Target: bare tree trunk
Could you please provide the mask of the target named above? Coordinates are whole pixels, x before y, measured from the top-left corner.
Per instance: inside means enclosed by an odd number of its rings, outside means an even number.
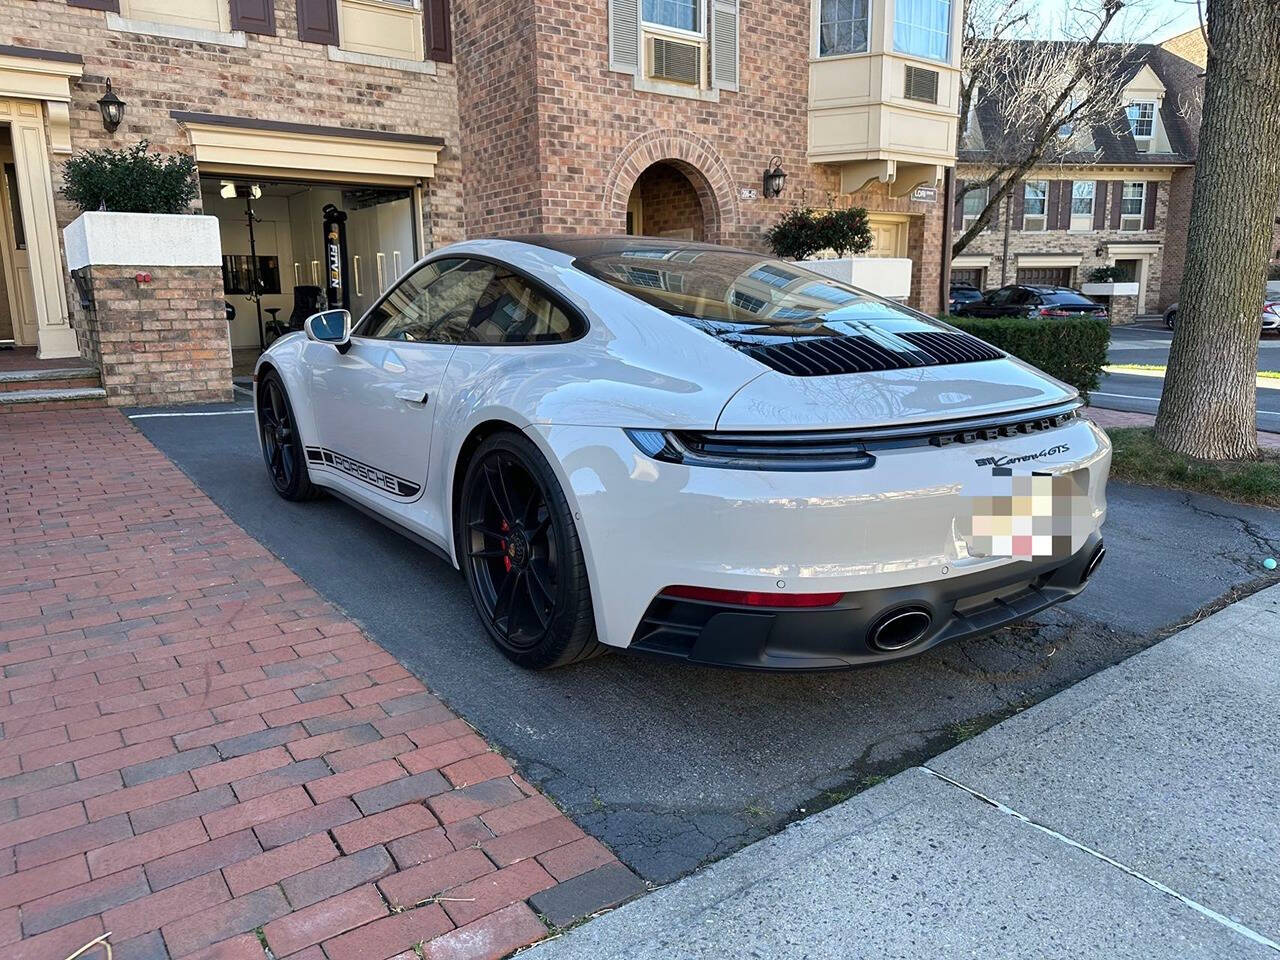
[[[1156,436],[1167,448],[1201,459],[1241,459],[1257,456],[1256,377],[1261,306],[1276,198],[1280,188],[1280,19],[1273,0],[1208,0],[1210,50],[1200,144],[1189,224],[1185,271],[1165,384],[1156,422]]]

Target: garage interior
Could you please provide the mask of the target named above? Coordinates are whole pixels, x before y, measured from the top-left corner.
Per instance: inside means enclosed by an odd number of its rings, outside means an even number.
[[[347,215],[345,279],[350,312],[357,319],[419,257],[414,198],[412,188],[218,176],[201,177],[203,210],[219,220],[223,259],[224,295],[234,314],[230,328],[236,375],[249,371],[263,347],[285,331],[299,328],[306,316],[324,304],[327,274],[325,254],[325,208],[331,205]]]

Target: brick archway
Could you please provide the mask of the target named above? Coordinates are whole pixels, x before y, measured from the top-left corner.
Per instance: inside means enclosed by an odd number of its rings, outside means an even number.
[[[692,133],[676,130],[656,130],[639,136],[622,151],[606,181],[605,212],[610,230],[621,233],[625,230],[627,208],[632,189],[644,171],[657,163],[668,163],[685,175],[698,195],[704,214],[703,234],[706,240],[713,243],[723,243],[727,227],[738,222],[737,203],[729,170],[714,148],[705,140]]]

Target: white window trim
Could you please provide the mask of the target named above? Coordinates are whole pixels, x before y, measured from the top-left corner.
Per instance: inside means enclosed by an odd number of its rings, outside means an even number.
[[[1121,181],[1121,206],[1120,210],[1121,220],[1121,229],[1123,230],[1123,223],[1125,218],[1137,218],[1141,224],[1136,231],[1124,231],[1128,232],[1140,232],[1145,229],[1147,197],[1146,181]],[[1138,213],[1125,213],[1124,208],[1125,201],[1134,199],[1124,197],[1124,189],[1131,185],[1140,186],[1142,190],[1141,205]]]
[[[645,19],[643,11],[644,7],[643,0],[637,0],[637,5],[641,29],[652,33],[669,34],[676,38],[706,40],[708,36],[707,21],[709,19],[705,3],[695,2],[694,7],[699,17],[700,25],[700,30],[689,30],[679,27],[675,27]]]
[[[329,44],[327,50],[328,59],[332,62],[337,62],[397,70],[434,76],[437,72],[436,62],[429,60],[415,60],[403,58],[397,58],[346,50]]]
[[[247,39],[245,31],[217,31],[182,25],[139,20],[124,17],[112,12],[107,12],[106,21],[108,29],[113,31],[197,42],[207,44],[243,48],[247,46]]]
[[[1135,140],[1151,140],[1155,138],[1156,126],[1156,118],[1159,112],[1159,104],[1153,100],[1133,100],[1125,104],[1126,118],[1131,134]],[[1146,135],[1138,134],[1135,129],[1135,121],[1128,117],[1128,109],[1132,106],[1142,106],[1150,105],[1152,109],[1151,124],[1151,132]]]
[[[1041,232],[1047,230],[1049,202],[1049,180],[1026,180],[1023,185],[1023,207],[1022,230],[1032,232]],[[1026,206],[1027,202],[1026,189],[1032,183],[1042,183],[1045,187],[1043,196],[1044,210],[1039,213],[1029,213]],[[1043,220],[1045,225],[1038,227],[1027,227],[1027,219]]]
[[[941,64],[947,65],[953,63],[955,56],[956,39],[955,34],[955,20],[964,6],[964,0],[949,0],[949,10],[947,39],[945,55],[939,59],[926,55],[898,49],[895,38],[897,24],[895,3],[895,16],[887,25],[888,46],[893,53],[898,56],[912,58],[921,62],[934,65]],[[869,38],[872,32],[868,29]]]
[[[1091,181],[1073,181],[1068,211],[1069,215],[1067,230],[1071,232],[1092,232],[1097,208],[1096,182]],[[1075,182],[1088,183],[1092,189],[1089,196],[1090,208],[1087,213],[1077,213],[1074,209],[1075,200],[1085,198],[1076,198],[1073,187]],[[1077,226],[1077,221],[1086,221],[1081,225]]]
[[[811,0],[811,22],[813,26],[811,40],[811,58],[815,60],[828,61],[841,58],[864,57],[870,55],[871,51],[873,33],[875,26],[875,4],[872,0],[868,0],[867,23],[867,41],[865,50],[845,53],[821,54],[821,0]]]

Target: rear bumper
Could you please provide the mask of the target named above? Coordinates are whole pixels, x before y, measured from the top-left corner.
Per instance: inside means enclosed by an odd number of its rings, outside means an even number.
[[[694,663],[758,670],[829,670],[871,665],[903,659],[946,643],[988,634],[1079,594],[1097,565],[1091,563],[1102,547],[1101,537],[1095,533],[1078,552],[1065,560],[1014,563],[997,569],[907,586],[847,593],[833,608],[771,610],[657,596],[649,606],[629,649],[636,651],[681,659]],[[916,641],[900,650],[878,650],[871,641],[873,627],[903,610],[924,610],[930,616],[929,626]]]

